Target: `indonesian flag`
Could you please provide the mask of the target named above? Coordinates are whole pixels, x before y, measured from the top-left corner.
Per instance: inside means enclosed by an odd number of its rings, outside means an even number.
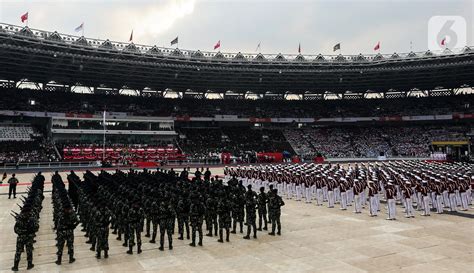
[[[220,48],[221,45],[220,40],[214,45],[214,50],[216,50],[216,49]]]
[[[301,53],[301,44],[299,43],[298,49],[298,53]]]
[[[444,37],[441,41],[441,45],[444,46],[446,45],[446,37]]]
[[[22,23],[23,23],[28,20],[28,12],[27,12],[21,16],[21,19]]]
[[[130,35],[129,42],[132,42],[133,40],[133,29]]]
[[[375,45],[374,50],[375,51],[376,51],[380,49],[380,42],[379,42]]]

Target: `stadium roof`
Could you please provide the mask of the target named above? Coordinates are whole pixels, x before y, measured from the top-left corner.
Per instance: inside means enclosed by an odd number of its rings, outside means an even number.
[[[125,88],[139,90],[147,88],[153,90],[172,90],[182,92],[224,92],[265,94],[269,92],[277,94],[321,94],[329,92],[338,94],[350,92],[356,93],[422,90],[451,89],[474,85],[474,47],[452,50],[447,49],[441,52],[419,52],[367,55],[305,55],[227,53],[174,49],[86,38],[0,23],[0,79],[15,81],[26,79],[40,83],[47,83],[51,81],[69,86],[78,85],[93,87]]]

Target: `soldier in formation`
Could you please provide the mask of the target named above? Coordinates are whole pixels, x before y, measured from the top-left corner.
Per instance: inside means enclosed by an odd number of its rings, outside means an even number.
[[[27,270],[34,268],[33,259],[33,245],[35,242],[35,235],[39,228],[39,218],[42,207],[44,184],[44,179],[41,181],[41,173],[34,178],[31,187],[27,189],[27,197],[22,200],[23,204],[20,208],[20,213],[12,212],[15,219],[14,231],[17,235],[17,239],[14,260],[14,264],[11,269],[18,272],[21,253],[25,251],[27,256]]]

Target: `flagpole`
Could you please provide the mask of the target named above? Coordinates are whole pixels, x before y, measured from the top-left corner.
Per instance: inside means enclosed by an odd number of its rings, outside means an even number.
[[[103,115],[103,163],[105,163],[105,154],[106,138],[106,110],[104,110]]]

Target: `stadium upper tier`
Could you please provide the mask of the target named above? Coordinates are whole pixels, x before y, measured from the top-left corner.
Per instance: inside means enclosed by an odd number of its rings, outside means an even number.
[[[86,38],[4,24],[0,24],[0,79],[15,81],[26,79],[40,83],[54,82],[70,86],[79,85],[91,87],[126,88],[138,90],[150,89],[157,91],[171,90],[182,92],[215,92],[224,93],[229,90],[238,93],[250,92],[261,94],[269,92],[283,94],[312,94],[357,92],[355,93],[421,90],[431,90],[439,88],[451,89],[466,86],[473,86],[474,76],[474,48],[470,47],[454,50],[447,49],[442,52],[428,52],[384,55],[303,55],[227,53],[174,49]]]

